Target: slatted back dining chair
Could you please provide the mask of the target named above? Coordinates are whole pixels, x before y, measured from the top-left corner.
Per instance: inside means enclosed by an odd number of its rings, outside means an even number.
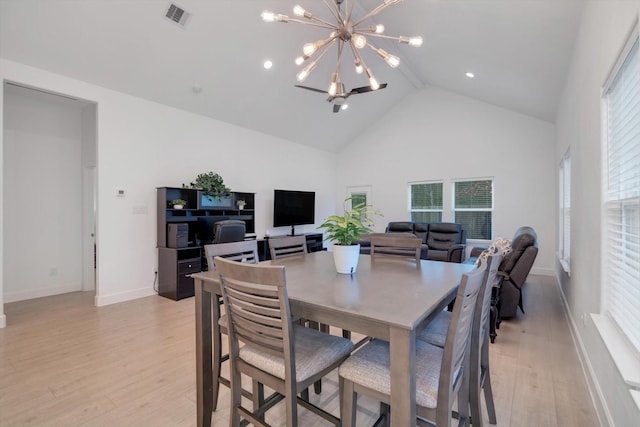
[[[209,244],[204,246],[208,267],[210,271],[215,270],[215,257],[217,256],[240,262],[251,263],[259,263],[257,241],[253,240],[227,243]],[[220,384],[230,387],[230,380],[224,377],[221,372],[222,364],[229,359],[229,354],[222,354],[222,343],[221,334],[227,334],[227,321],[226,316],[221,316],[220,319],[214,319],[212,327],[213,355],[213,374],[214,378],[213,387],[213,411],[217,409]],[[213,304],[217,304],[217,308],[214,312],[220,313],[220,307],[222,304],[222,297],[214,299]],[[245,396],[249,398],[254,398],[249,392],[245,392]]]
[[[474,426],[482,426],[483,422],[481,410],[480,396],[483,390],[490,423],[497,424],[490,377],[489,360],[489,324],[492,289],[496,280],[497,272],[503,257],[502,251],[498,248],[494,248],[494,252],[486,258],[486,268],[482,286],[477,300],[472,329],[470,355],[470,398],[471,414]],[[440,347],[444,347],[452,313],[444,310],[436,316],[418,335],[418,339]]]
[[[269,246],[271,258],[273,260],[294,256],[307,254],[308,252],[305,235],[296,236],[278,237],[269,239]]]
[[[484,278],[485,267],[480,268],[464,274],[459,286],[447,335],[445,347],[441,348],[420,340],[416,340],[416,355],[415,359],[416,373],[416,408],[419,423],[426,421],[428,425],[443,426],[450,426],[454,400],[458,399],[459,425],[466,425],[469,421],[469,353],[471,328],[478,295]],[[343,426],[355,426],[357,394],[363,393],[380,400],[383,408],[389,404],[391,387],[390,351],[388,342],[376,339],[365,345],[342,364],[339,371],[339,379]],[[388,417],[388,410],[383,411]]]
[[[284,397],[286,410],[286,425],[290,427],[297,426],[297,404],[302,398],[298,397],[307,387],[339,366],[349,355],[354,346],[349,340],[300,326],[292,321],[286,285],[285,267],[274,265],[251,265],[215,258],[216,268],[219,273],[224,304],[229,318],[229,337],[231,372],[231,426],[239,426],[242,419],[259,426],[268,426],[264,420],[264,413],[271,403],[265,402],[266,407],[248,409],[242,406],[241,374],[252,378],[254,384],[262,384],[272,389]],[[339,419],[305,400],[303,405],[336,425],[340,425]]]
[[[373,257],[381,255],[388,255],[408,257],[413,258],[419,261],[421,256],[421,247],[422,243],[421,239],[413,235],[393,234],[375,234],[371,236],[371,244],[370,255]]]

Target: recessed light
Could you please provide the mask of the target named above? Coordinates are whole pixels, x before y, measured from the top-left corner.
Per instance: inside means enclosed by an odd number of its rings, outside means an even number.
[[[469,78],[473,78],[475,77],[474,73],[470,72],[465,73],[465,76]]]
[[[268,70],[272,68],[273,64],[271,60],[266,60],[263,65],[264,68]]]

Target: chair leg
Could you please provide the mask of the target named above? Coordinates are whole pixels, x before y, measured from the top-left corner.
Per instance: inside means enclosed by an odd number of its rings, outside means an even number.
[[[230,427],[239,427],[241,419],[241,403],[242,397],[241,376],[239,372],[232,368],[231,379],[231,402]]]
[[[339,376],[340,413],[341,419],[341,427],[356,427],[357,395],[354,390],[354,383]]]
[[[220,385],[222,358],[222,342],[220,328],[218,324],[219,310],[220,301],[216,300],[212,304],[218,304],[217,310],[214,309],[218,314],[213,316],[212,339],[213,356],[212,367],[213,382],[212,399],[212,410],[216,411],[217,407]]]
[[[483,386],[484,393],[487,410],[488,415],[490,424],[495,425],[497,424],[496,414],[493,396],[489,370],[488,365],[486,368],[484,381]]]

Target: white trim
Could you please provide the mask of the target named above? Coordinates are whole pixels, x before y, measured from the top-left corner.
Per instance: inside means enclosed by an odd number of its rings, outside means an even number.
[[[6,326],[6,315],[2,314],[1,316],[0,314],[0,329],[5,328]]]
[[[634,390],[630,390],[630,393],[635,404],[639,411],[640,411],[640,391]]]
[[[157,295],[155,291],[151,288],[148,287],[135,290],[123,292],[107,295],[96,296],[94,302],[97,307],[123,302],[149,296]]]
[[[570,331],[579,359],[587,383],[587,387],[598,418],[599,424],[604,427],[611,427],[615,425],[612,415],[606,403],[605,397],[586,349],[580,335],[576,324],[571,314],[567,300],[562,288],[561,282],[556,274],[556,282],[561,298],[565,316],[568,322]]]
[[[81,282],[73,285],[49,286],[41,288],[15,292],[11,293],[5,293],[4,298],[5,304],[25,300],[50,296],[65,293],[81,291],[82,287]]]
[[[637,356],[637,352],[621,331],[618,328],[613,320],[608,316],[600,314],[592,313],[591,317],[608,351],[625,383],[633,389],[640,390],[640,360]]]

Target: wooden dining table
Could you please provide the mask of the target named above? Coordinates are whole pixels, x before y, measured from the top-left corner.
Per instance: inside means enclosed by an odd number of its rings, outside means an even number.
[[[391,371],[391,426],[416,426],[415,384],[415,345],[416,333],[454,298],[463,273],[473,270],[474,265],[422,260],[418,261],[397,257],[360,255],[357,271],[351,275],[336,273],[331,252],[322,251],[300,256],[269,262],[273,265],[285,265],[287,290],[292,314],[300,317],[384,340],[390,341]],[[220,312],[212,303],[220,291],[218,277],[214,271],[192,274],[195,286],[197,390],[197,426],[211,426],[213,385],[212,368],[212,321]]]

